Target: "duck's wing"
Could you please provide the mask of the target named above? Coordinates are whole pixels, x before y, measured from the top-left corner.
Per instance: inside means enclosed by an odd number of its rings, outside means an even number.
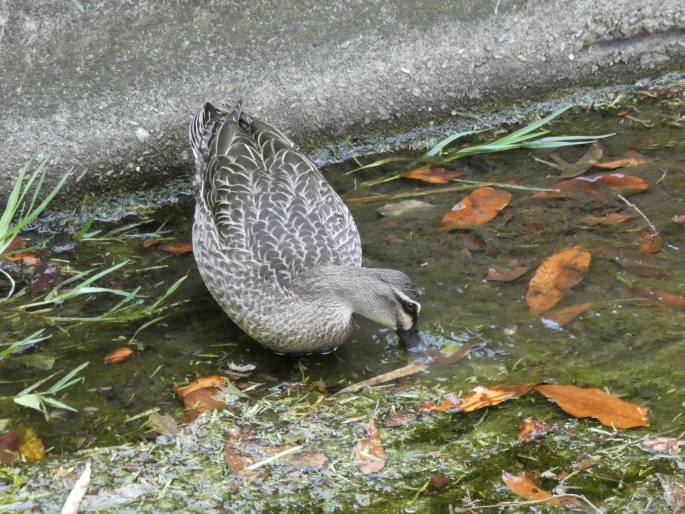
[[[314,163],[296,149],[292,141],[274,127],[239,113],[236,119],[235,112],[227,117],[212,139],[209,148],[209,157],[202,185],[202,197],[213,218],[221,243],[225,250],[247,255],[260,267],[260,274],[272,273],[281,285],[308,267],[316,265],[361,265],[361,246],[358,231],[349,211],[341,199],[326,181]]]

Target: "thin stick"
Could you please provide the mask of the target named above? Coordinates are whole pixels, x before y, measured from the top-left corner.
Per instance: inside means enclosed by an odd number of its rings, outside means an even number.
[[[650,232],[653,236],[657,236],[658,232],[656,228],[644,213],[634,204],[629,201],[622,195],[618,193],[617,197],[621,200],[627,205],[636,211],[645,221],[648,224]]]
[[[298,445],[280,452],[270,457],[257,462],[245,467],[242,471],[253,471],[263,466],[275,461],[284,456],[300,451],[304,446]]]
[[[91,479],[91,462],[87,460],[84,470],[74,485],[65,502],[61,510],[61,514],[78,514],[82,500],[86,493]]]
[[[462,179],[452,179],[453,182],[457,182],[474,185],[474,186],[485,187],[490,186],[508,189],[520,190],[538,192],[559,192],[559,189],[541,188],[502,183],[494,182],[485,182]]]
[[[364,388],[388,382],[416,374],[427,369],[429,365],[425,364],[413,363],[403,367],[378,375],[366,380],[352,384],[342,389],[336,393],[336,395],[358,391]]]
[[[471,185],[466,186],[458,186],[441,188],[411,192],[399,193],[394,195],[380,194],[358,197],[347,198],[343,200],[348,204],[353,203],[367,203],[379,201],[384,201],[421,196],[454,192],[470,189],[478,186]]]

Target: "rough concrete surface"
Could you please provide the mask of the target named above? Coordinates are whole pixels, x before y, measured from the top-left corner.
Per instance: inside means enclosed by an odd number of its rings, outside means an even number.
[[[403,123],[443,118],[452,110],[482,102],[504,102],[572,86],[610,84],[679,67],[685,55],[685,4],[680,0],[525,0],[393,1],[329,0],[314,2],[295,0],[220,0],[136,1],[81,0],[82,9],[72,0],[0,0],[0,193],[6,192],[19,167],[39,152],[49,152],[51,181],[72,167],[71,189],[98,191],[140,188],[189,175],[190,164],[185,127],[204,100],[220,102],[245,97],[249,112],[280,126],[306,145],[329,143],[346,134],[362,135],[392,130]]]

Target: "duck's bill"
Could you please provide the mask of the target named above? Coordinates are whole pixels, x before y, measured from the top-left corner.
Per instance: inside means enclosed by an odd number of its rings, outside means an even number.
[[[408,330],[397,330],[397,334],[399,338],[406,347],[408,351],[416,352],[421,351],[425,349],[425,345],[422,337],[416,326],[415,326]]]

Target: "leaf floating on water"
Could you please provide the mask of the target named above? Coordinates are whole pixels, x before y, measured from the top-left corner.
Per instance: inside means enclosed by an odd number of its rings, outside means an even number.
[[[194,391],[205,388],[214,387],[222,388],[225,384],[225,378],[219,375],[212,375],[198,378],[183,386],[177,385],[174,388],[174,393],[179,397],[183,398]]]
[[[596,216],[588,214],[580,218],[580,221],[584,224],[593,226],[596,225],[603,225],[612,226],[620,224],[633,218],[634,216],[630,214],[616,213],[610,213],[603,216]]]
[[[427,402],[422,403],[420,407],[425,410],[430,410],[442,412],[470,412],[491,406],[497,405],[511,398],[520,396],[532,390],[537,385],[532,383],[530,384],[518,384],[498,386],[490,388],[478,386],[467,393],[461,398],[454,394],[450,394],[437,405]]]
[[[657,253],[661,251],[663,247],[663,240],[662,236],[658,233],[653,233],[649,231],[644,231],[638,238],[637,242],[640,253],[646,254]]]
[[[549,187],[560,191],[556,192],[539,192],[532,195],[537,198],[555,199],[558,198],[575,198],[583,196],[596,197],[605,193],[607,189],[620,194],[628,195],[642,192],[648,188],[647,183],[642,179],[638,177],[619,173],[607,173],[590,177],[586,176],[579,177],[563,181]]]
[[[488,279],[496,281],[504,281],[506,282],[515,280],[519,278],[529,271],[530,266],[524,262],[517,259],[510,259],[505,266],[492,266],[488,268]]]
[[[380,434],[376,426],[373,417],[368,424],[368,437],[357,442],[354,451],[355,462],[359,470],[365,474],[369,474],[378,472],[384,468],[386,459],[385,452],[381,442]]]
[[[178,256],[186,254],[192,252],[192,244],[186,241],[177,240],[165,244],[159,247],[161,250],[174,255]]]
[[[554,307],[559,301],[570,293],[572,288],[583,280],[584,274],[588,269],[592,258],[590,253],[580,245],[575,245],[547,258],[537,269],[529,284],[525,297],[530,313],[534,315],[538,315]]]
[[[685,445],[685,441],[670,437],[657,437],[650,439],[646,439],[642,441],[641,446],[644,449],[649,452],[669,455],[673,455],[677,454],[680,447]]]
[[[566,178],[575,177],[584,173],[590,168],[597,164],[597,162],[603,157],[603,148],[597,143],[593,143],[583,156],[573,164],[569,164],[563,161],[562,169],[561,178]]]
[[[627,428],[644,427],[649,425],[648,418],[649,409],[635,404],[628,403],[597,388],[585,388],[569,385],[538,385],[534,388],[548,398],[555,401],[560,408],[569,414],[578,418],[593,417],[605,425],[620,428]]]
[[[468,229],[481,225],[491,220],[503,209],[508,205],[512,197],[509,192],[489,187],[481,187],[474,190],[457,204],[448,212],[444,214],[439,226],[441,229],[446,231]]]
[[[601,255],[617,263],[624,269],[632,273],[649,278],[662,278],[670,275],[670,270],[661,264],[653,255],[647,254],[642,254],[632,250],[626,249],[618,249],[604,246],[596,249]]]
[[[644,180],[639,177],[617,173],[610,173],[591,177],[580,177],[576,180],[586,180],[607,185],[613,192],[626,195],[638,193],[647,189],[648,185]]]
[[[122,362],[127,359],[133,355],[134,351],[131,347],[120,347],[105,355],[104,362],[108,364],[117,364]]]
[[[586,303],[577,304],[549,311],[544,314],[543,319],[551,321],[560,327],[567,325],[569,323],[588,310],[592,306],[591,302],[584,302]]]
[[[637,297],[648,299],[656,303],[679,309],[685,308],[685,296],[676,293],[672,293],[664,291],[653,290],[648,288],[640,288],[633,291],[633,292]]]
[[[529,416],[521,421],[518,426],[517,434],[517,438],[519,442],[529,443],[537,441],[543,437],[553,429],[553,427],[542,422],[533,416]]]
[[[419,167],[406,172],[401,176],[405,178],[417,180],[432,184],[447,184],[449,180],[458,177],[463,173],[455,170],[449,170],[439,167]]]
[[[628,151],[622,158],[607,162],[595,164],[595,167],[612,170],[624,167],[631,167],[646,164],[650,162],[644,155],[634,151]]]

